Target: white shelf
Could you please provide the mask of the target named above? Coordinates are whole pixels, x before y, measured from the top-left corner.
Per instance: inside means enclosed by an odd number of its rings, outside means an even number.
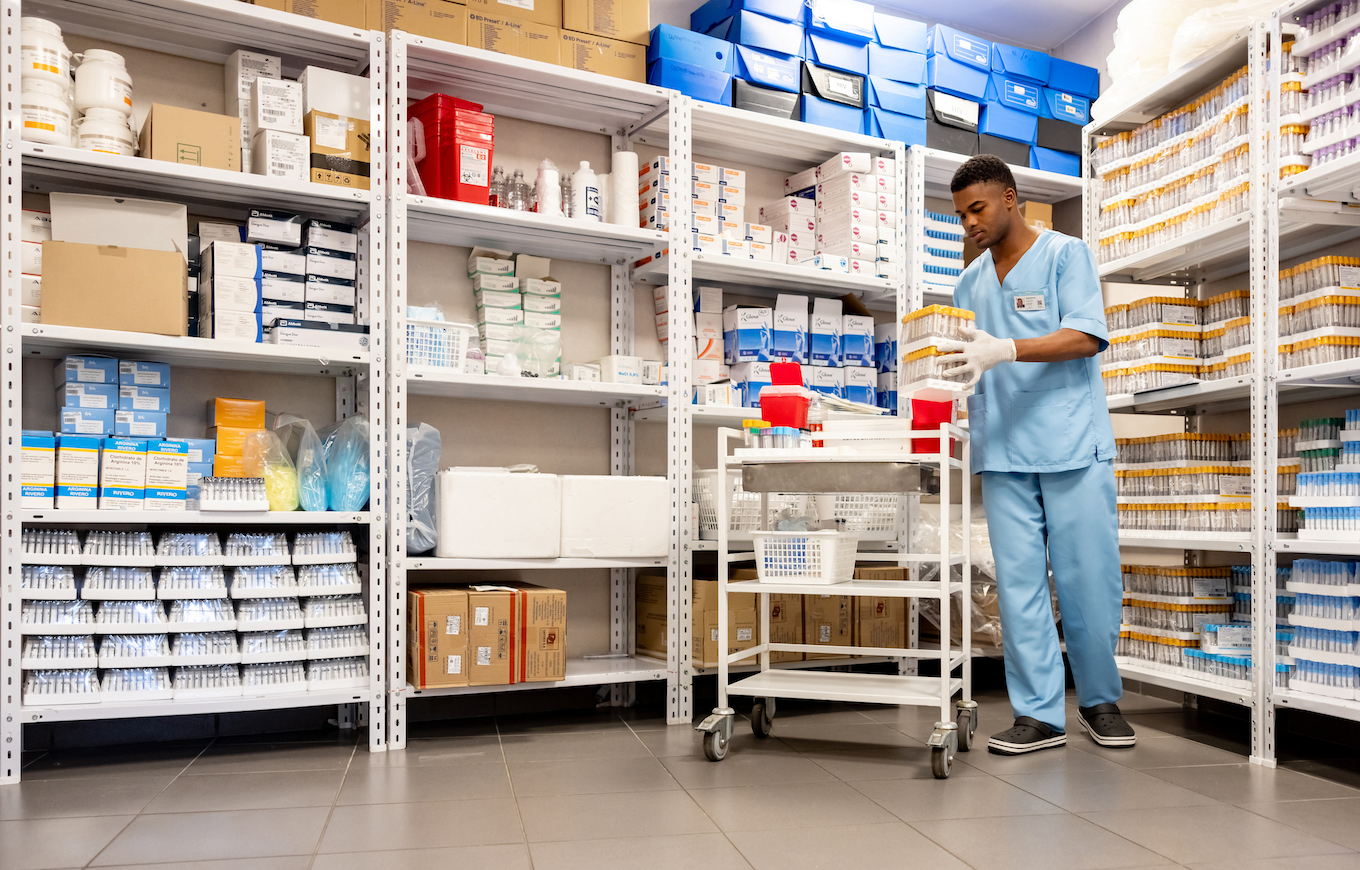
[[[480,559],[424,557],[417,556],[409,559],[406,570],[555,570],[666,567],[667,557],[619,559],[565,558],[549,559]]]
[[[318,692],[294,692],[286,694],[253,695],[211,699],[179,699],[120,703],[99,703],[68,707],[35,705],[24,705],[19,710],[19,718],[23,723],[191,715],[213,714],[372,702],[377,692],[371,689],[363,688],[340,691]]]
[[[665,248],[669,241],[666,233],[642,228],[574,220],[438,198],[407,195],[405,199],[408,236],[410,240],[468,247],[483,246],[561,259],[612,265],[627,265]]]
[[[1285,390],[1295,386],[1318,386],[1325,385],[1332,388],[1327,395],[1336,395],[1335,387],[1352,386],[1360,390],[1360,358],[1287,369],[1278,369],[1277,374],[1281,389]],[[1287,338],[1281,337],[1281,343],[1288,342]]]
[[[726,255],[691,252],[694,280],[701,282],[719,282],[727,289],[734,285],[767,293],[792,292],[840,298],[848,293],[862,296],[866,301],[879,301],[886,298],[895,299],[896,288],[892,279],[852,275],[807,267],[736,258]],[[632,277],[635,282],[659,285],[669,283],[669,256],[658,258],[634,269]]]
[[[612,407],[625,407],[631,403],[659,400],[666,395],[666,387],[532,378],[518,378],[494,375],[465,374],[444,368],[421,366],[406,366],[406,385],[408,394],[458,398],[537,402],[564,405],[578,405]]]
[[[1250,683],[1245,681],[1241,688],[1215,682],[1196,676],[1196,672],[1181,669],[1185,673],[1173,673],[1144,664],[1136,664],[1124,657],[1116,657],[1120,674],[1125,678],[1149,683],[1171,689],[1246,706],[1252,703]]]
[[[1360,556],[1360,539],[1352,541],[1335,541],[1301,540],[1295,537],[1291,538],[1277,537],[1274,545],[1277,552],[1292,554],[1304,554],[1346,556]]]
[[[1106,397],[1110,412],[1145,413],[1165,413],[1169,411],[1201,409],[1212,407],[1218,410],[1231,410],[1235,404],[1245,408],[1249,402],[1252,378],[1240,377],[1192,383],[1133,394],[1123,394]]]
[[[1244,212],[1233,217],[1196,230],[1143,251],[1100,265],[1099,274],[1103,280],[1141,282],[1156,281],[1187,273],[1194,268],[1207,269],[1226,261],[1239,259],[1246,264],[1246,244],[1250,226],[1250,215]]]
[[[868,152],[877,156],[891,150],[888,140],[699,101],[691,101],[692,152],[695,158],[715,161],[722,165],[727,161],[793,173],[821,163],[844,151]],[[653,125],[641,141],[666,147],[663,118],[662,123]]]
[[[1250,532],[1193,533],[1165,531],[1120,531],[1119,536],[1119,544],[1123,547],[1134,547],[1185,550],[1200,550],[1224,552],[1249,552],[1253,549]]]
[[[728,686],[729,694],[741,696],[820,700],[836,702],[874,703],[916,706],[939,706],[941,702],[941,678],[826,671],[784,669],[764,671],[734,682]],[[949,690],[951,696],[961,691],[962,679],[950,677]]]
[[[912,655],[914,651],[903,649],[901,657],[894,657],[873,655],[865,656],[846,656],[838,658],[779,662],[771,662],[771,668],[781,670],[803,670],[821,668],[841,668],[852,666],[881,664],[895,661],[899,658],[921,658],[938,660],[938,644],[935,650],[930,650],[928,645],[923,644],[920,649],[927,654],[920,656]],[[752,659],[728,665],[729,674],[754,673],[760,670],[758,660]],[[716,664],[711,666],[693,665],[691,669],[696,676],[710,675],[716,676],[718,668]]]
[[[1083,192],[1083,180],[1079,177],[1025,167],[1011,166],[1012,172],[1019,187],[1019,195],[1023,200],[1053,203],[1081,196]],[[963,155],[931,149],[924,149],[926,196],[948,200],[952,197],[949,188],[954,172],[968,159],[968,155]]]
[[[304,511],[282,512],[210,512],[188,511],[176,512],[146,511],[22,510],[22,521],[26,524],[76,525],[84,526],[131,525],[173,525],[206,524],[226,526],[238,524],[279,524],[302,525],[365,524],[372,520],[369,511],[351,512],[308,512]],[[224,564],[225,557],[217,556],[215,564]],[[49,564],[44,562],[33,561],[29,564]],[[41,555],[30,554],[41,560]]]
[[[1296,197],[1338,202],[1360,202],[1360,153],[1354,153],[1321,165],[1311,167],[1281,182],[1280,197]]]
[[[1202,53],[1189,63],[1161,78],[1123,105],[1101,113],[1100,118],[1093,118],[1093,124],[1097,133],[1111,133],[1132,129],[1168,111],[1184,105],[1211,88],[1248,63],[1248,29],[1243,29]]]
[[[1273,692],[1273,700],[1276,706],[1299,709],[1350,720],[1360,720],[1360,700],[1354,700],[1328,697],[1294,689],[1284,689],[1276,688]]]
[[[729,593],[760,593],[817,595],[830,594],[872,597],[940,598],[943,590],[939,582],[885,581],[853,580],[836,584],[824,584],[789,582],[775,580],[753,581],[728,582],[727,586]],[[962,593],[963,583],[950,583],[949,594]]]
[[[565,680],[552,682],[530,682],[508,685],[470,686],[446,688],[417,689],[408,684],[398,693],[406,698],[478,694],[602,685],[666,679],[666,664],[662,661],[640,656],[601,658],[571,658],[567,660]]]
[[[690,405],[692,423],[696,426],[720,426],[739,427],[741,422],[748,419],[761,419],[761,409],[757,408],[704,405]],[[668,408],[663,405],[635,410],[632,417],[635,422],[650,422],[667,423]]]

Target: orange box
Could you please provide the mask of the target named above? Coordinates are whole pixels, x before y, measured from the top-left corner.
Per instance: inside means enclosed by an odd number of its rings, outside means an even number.
[[[235,427],[245,429],[266,429],[265,401],[261,400],[254,400],[218,397],[207,401],[207,426]]]
[[[253,427],[249,428],[222,426],[208,428],[207,436],[216,440],[215,453],[220,456],[243,457],[244,453],[244,446],[247,436],[254,432],[260,431],[263,427]]]
[[[243,456],[235,456],[216,454],[213,459],[213,474],[217,477],[246,477]]]

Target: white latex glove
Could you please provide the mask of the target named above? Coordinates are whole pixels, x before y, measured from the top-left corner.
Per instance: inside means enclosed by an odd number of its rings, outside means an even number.
[[[985,332],[974,328],[967,328],[964,341],[946,339],[937,344],[938,350],[952,354],[943,361],[948,368],[943,372],[945,377],[952,380],[966,380],[965,387],[975,387],[984,373],[999,364],[1013,362],[1018,358],[1014,340],[996,338]]]

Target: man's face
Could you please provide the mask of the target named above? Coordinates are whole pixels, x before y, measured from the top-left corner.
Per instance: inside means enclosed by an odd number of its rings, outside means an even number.
[[[952,195],[957,214],[961,217],[964,232],[979,249],[988,249],[1003,240],[1011,229],[1015,196],[1014,191],[994,182],[975,183]]]

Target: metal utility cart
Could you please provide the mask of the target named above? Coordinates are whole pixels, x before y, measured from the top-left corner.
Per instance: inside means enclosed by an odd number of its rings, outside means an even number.
[[[971,698],[971,600],[966,592],[970,569],[970,491],[965,484],[962,494],[963,552],[951,554],[950,469],[968,470],[968,432],[946,422],[938,429],[940,452],[842,455],[827,449],[739,449],[729,457],[731,442],[744,443],[744,433],[726,427],[718,431],[718,638],[728,638],[728,592],[757,592],[761,642],[748,650],[718,656],[718,707],[696,729],[704,733],[704,753],[712,762],[726,757],[736,717],[728,702],[729,694],[754,697],[750,723],[756,737],[767,737],[772,730],[777,698],[939,707],[940,717],[929,740],[935,778],[948,778],[956,751],[969,751],[976,728],[976,704]],[[743,493],[760,493],[762,525],[770,522],[770,494],[900,493],[906,495],[900,542],[905,549],[918,515],[919,495],[937,489],[941,498],[939,553],[858,552],[854,532],[753,533],[753,552],[730,552],[732,509],[738,473]],[[939,650],[770,643],[770,594],[837,595],[939,599],[940,607]],[[770,656],[777,652],[844,654],[940,661],[940,677],[772,668]],[[940,568],[936,581],[849,580],[857,558],[913,567],[936,562]],[[759,580],[728,582],[730,562],[756,561]],[[951,644],[951,595],[960,595],[962,633],[960,649]],[[760,671],[729,684],[730,666],[755,656]],[[962,445],[962,459],[948,455],[951,437]],[[951,579],[951,567],[961,566],[962,581]],[[928,438],[934,430],[919,433]]]

